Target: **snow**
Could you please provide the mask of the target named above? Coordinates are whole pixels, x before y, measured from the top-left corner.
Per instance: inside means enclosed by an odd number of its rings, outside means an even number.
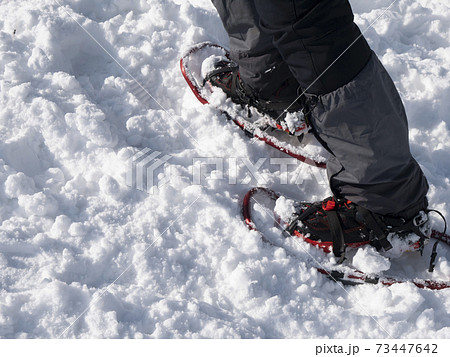
[[[373,247],[369,246],[365,246],[357,250],[354,256],[352,261],[355,268],[368,274],[378,273],[384,271],[388,270],[391,266],[389,259],[376,251]]]
[[[256,232],[248,230],[241,219],[240,204],[245,191],[259,183],[249,172],[249,163],[256,166],[260,158],[286,157],[260,142],[252,142],[212,107],[200,106],[180,74],[178,59],[195,43],[210,41],[227,46],[227,37],[210,2],[206,0],[26,0],[0,1],[0,226],[0,337],[9,338],[176,338],[208,337],[213,338],[450,338],[450,289],[438,291],[422,290],[412,285],[342,287],[328,280],[285,251],[263,243]],[[409,115],[411,149],[430,181],[429,204],[450,217],[450,128],[450,8],[447,0],[398,0],[387,10],[391,0],[352,0],[356,21],[394,79]],[[267,186],[300,200],[317,201],[330,193],[320,180],[320,170],[300,164],[296,169],[306,174],[303,183],[281,184],[281,168],[266,161],[258,168],[259,178]],[[128,186],[129,159],[145,147],[171,157],[154,171],[160,185],[155,195]],[[388,263],[367,248],[356,253],[359,266],[371,270]],[[436,278],[448,279],[450,250],[441,244],[436,265]],[[425,258],[418,257],[403,266],[405,271],[426,270]],[[224,172],[202,161],[206,157],[225,159]],[[193,174],[202,171],[201,184],[193,185]],[[444,227],[438,217],[432,217],[435,228]],[[322,254],[311,247],[304,248],[317,255]],[[136,85],[130,76],[138,80],[142,87]]]

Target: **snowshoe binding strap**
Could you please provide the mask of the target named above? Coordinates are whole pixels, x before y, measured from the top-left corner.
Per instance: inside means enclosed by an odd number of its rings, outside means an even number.
[[[387,230],[394,233],[411,232],[415,234],[419,237],[419,244],[418,249],[422,255],[425,244],[425,242],[431,238],[424,234],[420,228],[424,226],[429,220],[428,213],[432,210],[422,210],[415,216],[411,219],[405,220],[401,218],[383,217],[382,218],[385,222],[387,226]],[[400,224],[397,224],[399,220],[404,221]]]
[[[340,258],[336,264],[341,264],[345,259],[345,238],[344,233],[342,229],[342,225],[338,213],[334,210],[325,211],[329,222],[330,230],[333,240],[333,253],[336,257]]]
[[[234,62],[223,60],[216,64],[217,68],[208,73],[203,80],[203,87],[208,82],[222,89],[232,100],[235,103],[243,105],[247,105],[255,108],[262,113],[276,119],[277,123],[281,124],[281,122],[286,112],[300,111],[302,107],[298,101],[296,101],[289,103],[283,101],[279,102],[270,100],[266,100],[258,97],[257,93],[243,82],[240,77],[239,68]]]
[[[374,232],[375,237],[372,238],[377,242],[373,242],[375,247],[380,247],[387,251],[391,249],[392,247],[391,243],[387,240],[387,227],[378,217],[368,210],[360,206],[357,206],[357,210],[363,219],[367,227]]]
[[[311,215],[322,209],[326,216],[327,216],[330,228],[330,232],[332,237],[333,254],[339,258],[338,264],[342,263],[345,259],[345,236],[342,228],[342,224],[339,217],[338,213],[334,210],[336,206],[336,202],[332,198],[322,203],[317,203],[310,206],[300,214],[291,222],[289,226],[286,230],[292,236],[298,225],[298,223],[305,219]]]
[[[432,251],[430,258],[429,269],[428,267],[428,272],[432,273],[434,270],[435,266],[435,262],[437,255],[437,248],[439,241],[436,241],[433,246]],[[431,210],[427,210],[427,213],[433,212],[436,213],[443,219],[444,223],[444,228],[443,233],[444,235],[447,229],[447,223],[445,218],[443,214],[440,212],[436,210],[430,209]]]
[[[430,273],[434,271],[435,264],[435,260],[437,256],[437,247],[439,242],[437,241],[436,241],[433,246],[432,253],[431,252],[430,262],[428,270]]]
[[[208,82],[212,83],[211,84],[220,88],[229,96],[233,99],[241,99],[242,95],[239,95],[238,89],[239,85],[239,70],[238,66],[228,61],[221,61],[217,63],[217,68],[207,74],[203,80],[203,87]]]
[[[292,221],[286,230],[290,235],[293,235],[295,230],[296,230],[298,223],[300,222],[309,216],[313,214],[318,211],[321,207],[321,205],[317,204],[313,204],[305,210],[300,214],[297,214],[297,215]]]
[[[393,247],[391,245],[387,239],[387,235],[390,233],[397,233],[401,235],[404,232],[410,232],[416,234],[419,238],[418,244],[419,243],[418,249],[422,255],[425,243],[430,237],[423,233],[421,229],[429,220],[428,213],[434,212],[440,215],[444,222],[444,232],[446,231],[447,225],[445,217],[439,211],[428,209],[422,210],[412,218],[408,220],[400,217],[393,217],[374,214],[367,210],[358,206],[358,210],[363,217],[368,227],[374,231],[376,238],[378,244],[379,242],[381,246],[385,251]],[[386,248],[385,245],[387,241],[388,246]],[[377,246],[376,242],[373,246]]]

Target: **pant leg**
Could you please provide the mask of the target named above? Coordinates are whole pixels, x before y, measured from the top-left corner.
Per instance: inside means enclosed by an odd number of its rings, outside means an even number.
[[[390,77],[376,56],[372,54],[368,64],[352,81],[332,92],[318,97],[318,101],[312,112],[312,123],[317,134],[326,144],[333,155],[327,165],[330,186],[337,197],[344,197],[376,213],[403,216],[408,218],[427,206],[426,196],[428,189],[427,181],[420,167],[411,155],[409,146],[407,118],[399,95]]]
[[[272,36],[268,35],[261,31],[259,23],[259,16],[255,7],[254,0],[241,1],[225,0],[211,0],[219,14],[230,39],[230,49],[231,59],[239,65],[240,76],[244,83],[252,88],[260,98],[268,100],[285,101],[293,101],[296,97],[297,90],[299,85],[278,51],[273,45]]]
[[[353,16],[348,0],[257,0],[255,4],[260,15],[262,30],[273,36],[274,44],[300,84],[314,98],[319,98],[311,114],[311,122],[319,139],[333,155],[327,165],[330,186],[336,197],[344,197],[376,213],[398,215],[408,217],[426,206],[427,182],[419,166],[410,153],[407,118],[399,95],[390,77],[353,22]]]
[[[272,36],[274,44],[291,70],[303,89],[309,93],[318,94],[324,94],[332,91],[347,83],[359,73],[370,58],[370,49],[359,29],[353,21],[353,14],[348,0],[259,0],[254,2],[260,16],[261,30]],[[333,63],[332,69],[326,69]]]

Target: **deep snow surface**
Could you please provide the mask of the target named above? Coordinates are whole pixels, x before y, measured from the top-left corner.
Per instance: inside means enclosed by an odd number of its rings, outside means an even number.
[[[296,258],[262,242],[256,232],[249,231],[242,222],[239,205],[244,192],[260,183],[301,199],[318,200],[329,194],[321,173],[303,165],[291,166],[291,172],[301,172],[305,180],[300,186],[291,181],[282,186],[280,167],[258,159],[284,156],[259,142],[252,143],[213,108],[201,106],[187,87],[179,71],[178,59],[192,44],[208,40],[226,45],[228,39],[209,0],[0,0],[0,336],[9,338],[96,337],[162,337],[365,338],[450,338],[450,291],[423,291],[412,285],[341,287],[308,268]],[[447,0],[397,0],[387,12],[383,12],[392,0],[353,0],[356,21],[397,84],[409,116],[412,151],[426,173],[430,183],[429,204],[450,217],[450,100],[450,6]],[[168,156],[165,176],[161,166],[157,174],[164,183],[157,194],[148,194],[127,185],[130,157],[145,147]],[[225,174],[204,167],[200,186],[191,184],[203,157],[225,158]],[[436,268],[441,277],[450,277],[449,250],[443,250]],[[261,163],[258,183],[246,167]],[[356,257],[360,265],[375,253],[365,250]],[[129,78],[136,77],[153,99]]]

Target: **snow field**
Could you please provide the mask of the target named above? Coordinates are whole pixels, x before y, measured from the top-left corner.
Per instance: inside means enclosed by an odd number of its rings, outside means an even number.
[[[249,188],[259,183],[250,175],[243,159],[255,164],[262,158],[284,156],[259,142],[253,144],[213,108],[201,106],[187,87],[179,71],[179,58],[193,43],[211,41],[226,45],[226,35],[209,0],[107,0],[100,2],[82,0],[0,1],[0,208],[0,336],[4,338],[191,338],[196,337],[245,338],[450,338],[450,291],[419,290],[414,285],[339,287],[279,248],[264,245],[256,232],[249,231],[241,220],[240,199]],[[409,117],[412,151],[430,181],[429,204],[449,217],[450,187],[449,131],[450,59],[450,7],[446,0],[398,0],[383,14],[392,1],[352,1],[356,21],[362,30],[377,20],[365,35],[399,87]],[[145,147],[170,155],[165,176],[162,168],[156,173],[166,181],[156,196],[127,186],[128,159]],[[302,200],[318,200],[330,193],[318,180],[313,168],[297,167],[307,175],[302,185],[280,185],[280,168],[264,164],[259,171],[261,183]],[[196,157],[236,158],[236,172],[225,171],[223,179],[203,179],[200,185],[191,185]],[[436,268],[438,278],[450,277],[449,250],[441,246]],[[370,262],[383,263],[372,251],[363,250],[356,256],[361,267],[376,269]],[[132,81],[132,74],[154,99]],[[320,254],[307,245],[303,247],[313,254]],[[437,227],[443,227],[437,218],[432,218]],[[229,184],[235,178],[238,184]]]

